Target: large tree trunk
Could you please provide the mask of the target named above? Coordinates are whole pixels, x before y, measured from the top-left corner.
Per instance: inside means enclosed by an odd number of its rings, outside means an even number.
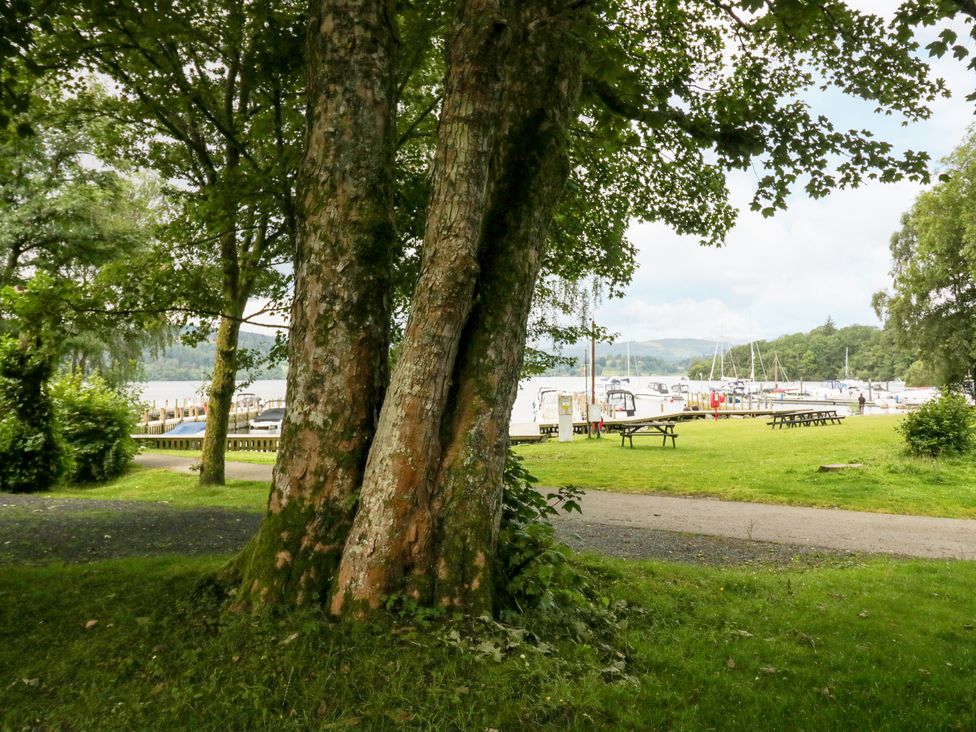
[[[237,602],[255,607],[280,603],[298,605],[326,600],[349,528],[386,381],[391,311],[390,278],[395,239],[392,204],[396,41],[392,3],[387,0],[320,0],[313,11],[307,42],[308,96],[306,151],[299,182],[300,226],[295,272],[296,289],[291,319],[286,413],[267,514],[259,533],[233,567],[242,580]]]
[[[235,313],[222,316],[217,331],[214,368],[212,375],[207,408],[207,423],[203,441],[200,477],[200,485],[223,485],[225,481],[225,467],[226,439],[228,433],[229,415],[236,386],[238,342],[243,305],[234,304]]]
[[[477,614],[490,612],[495,585],[493,573],[502,502],[504,461],[509,440],[508,427],[523,360],[528,316],[552,216],[569,173],[567,134],[579,95],[581,50],[568,32],[572,17],[535,30],[519,47],[520,81],[510,100],[511,118],[499,147],[496,184],[485,231],[476,306],[467,324],[455,370],[450,412],[443,435],[444,451],[436,483],[435,602]]]
[[[365,613],[395,593],[478,612],[490,609],[493,589],[491,574],[501,503],[501,475],[510,414],[522,360],[527,319],[549,222],[568,172],[566,130],[577,100],[580,50],[568,31],[579,14],[561,2],[537,0],[504,8],[504,29],[484,25],[485,9],[472,2],[465,5],[451,52],[421,272],[401,355],[381,417],[363,483],[361,505],[342,560],[332,612]],[[463,13],[478,10],[479,25]]]
[[[420,279],[416,288],[400,354],[383,407],[362,484],[360,506],[342,558],[332,609],[336,614],[378,608],[390,593],[404,592],[425,602],[431,593],[430,556],[433,525],[431,483],[440,455],[438,436],[460,338],[470,312],[478,267],[478,255],[489,184],[489,168],[503,95],[512,69],[506,62],[513,36],[514,0],[471,0],[462,2],[449,49],[444,98],[433,170],[433,184],[423,245]]]

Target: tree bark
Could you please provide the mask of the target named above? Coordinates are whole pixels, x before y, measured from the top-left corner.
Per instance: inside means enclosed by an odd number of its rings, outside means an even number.
[[[504,462],[509,439],[508,427],[522,365],[533,291],[542,262],[550,222],[570,171],[567,136],[579,95],[582,50],[569,32],[574,17],[566,16],[531,33],[518,49],[519,81],[510,98],[511,121],[505,126],[494,171],[497,179],[485,230],[476,305],[466,327],[455,369],[450,413],[444,424],[444,450],[437,479],[434,602],[478,614],[490,612],[495,588],[493,573],[502,503]]]
[[[362,482],[360,506],[342,557],[332,608],[333,613],[360,613],[379,607],[390,594],[402,592],[422,601],[429,599],[432,579],[429,572],[433,517],[431,513],[431,482],[439,460],[438,435],[461,334],[470,312],[478,267],[478,255],[489,184],[489,165],[499,119],[499,107],[512,67],[506,62],[512,40],[513,0],[470,0],[461,4],[449,50],[443,103],[422,254],[420,278],[413,297],[410,316]]]
[[[485,9],[472,2],[463,8],[450,56],[421,271],[402,350],[364,476],[361,505],[342,560],[332,612],[361,614],[377,607],[391,594],[402,593],[420,602],[436,602],[476,612],[490,609],[494,589],[491,574],[500,515],[503,466],[510,414],[522,361],[527,320],[548,227],[568,172],[566,133],[578,95],[581,50],[568,32],[580,13],[550,0],[500,7],[501,18],[491,27],[484,23]],[[477,11],[480,27],[465,12]]]
[[[295,272],[295,295],[291,318],[286,412],[267,514],[259,533],[230,570],[241,579],[237,603],[258,607],[276,604],[300,605],[326,601],[355,510],[358,491],[386,382],[391,310],[390,283],[395,237],[393,226],[393,174],[396,35],[392,3],[387,0],[321,0],[314,5],[307,41],[308,101],[305,154],[299,184],[299,233]]]
[[[225,458],[230,411],[236,386],[238,342],[243,306],[235,303],[235,313],[220,317],[216,339],[215,359],[207,405],[207,423],[202,446],[201,468],[199,482],[201,486],[225,484]]]

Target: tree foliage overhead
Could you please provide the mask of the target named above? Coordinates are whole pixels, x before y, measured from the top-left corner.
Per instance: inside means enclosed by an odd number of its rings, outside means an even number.
[[[624,233],[632,220],[665,222],[679,233],[697,236],[705,244],[721,244],[738,216],[729,199],[727,177],[730,170],[753,170],[757,181],[750,207],[768,217],[786,206],[791,192],[800,189],[814,198],[868,180],[927,179],[927,155],[913,150],[898,152],[867,129],[841,129],[814,108],[822,91],[838,91],[870,100],[881,114],[899,114],[906,122],[928,117],[928,103],[944,92],[942,82],[929,79],[927,65],[916,56],[918,44],[874,15],[861,13],[840,2],[819,3],[697,0],[598,2],[596,20],[588,29],[582,100],[572,137],[572,173],[552,227],[545,268],[537,291],[533,336],[568,343],[580,338],[589,323],[577,323],[581,292],[571,284],[593,276],[604,282],[608,296],[619,296],[633,273],[635,249]],[[565,329],[560,335],[547,329],[557,319]]]

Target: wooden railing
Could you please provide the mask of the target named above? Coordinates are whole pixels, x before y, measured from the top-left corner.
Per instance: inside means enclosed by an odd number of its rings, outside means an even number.
[[[142,446],[153,449],[186,450],[190,451],[202,449],[203,435],[185,436],[171,436],[151,434],[137,434],[131,436]],[[245,434],[235,435],[227,435],[227,450],[233,451],[277,452],[280,435],[249,435]]]

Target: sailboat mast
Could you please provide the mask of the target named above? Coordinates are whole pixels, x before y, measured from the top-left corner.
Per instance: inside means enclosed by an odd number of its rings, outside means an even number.
[[[592,328],[591,335],[591,375],[590,373],[591,381],[591,403],[596,404],[595,395],[595,334],[596,330],[595,321],[591,321]]]

